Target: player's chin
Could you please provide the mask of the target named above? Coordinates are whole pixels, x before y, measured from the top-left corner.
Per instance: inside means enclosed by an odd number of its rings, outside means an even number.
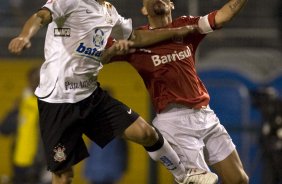
[[[155,14],[158,15],[166,15],[169,10],[168,9],[165,5],[157,2],[157,3],[154,4],[153,9]]]

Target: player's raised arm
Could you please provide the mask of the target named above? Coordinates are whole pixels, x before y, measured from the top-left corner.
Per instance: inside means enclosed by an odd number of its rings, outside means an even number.
[[[162,41],[169,39],[173,37],[184,36],[190,33],[192,33],[198,30],[198,28],[195,24],[195,26],[189,25],[190,26],[185,26],[177,28],[168,28],[153,30],[134,30],[130,38],[131,41],[133,41],[133,46],[136,47],[142,47],[151,45],[156,43]]]
[[[111,59],[112,57],[124,55],[126,54],[135,52],[135,48],[143,47],[152,45],[153,44],[166,40],[173,37],[184,36],[197,30],[198,30],[198,28],[195,24],[195,26],[188,25],[190,26],[185,26],[177,28],[168,28],[153,30],[134,30],[129,40],[119,40],[113,43],[109,48],[105,50],[100,60],[103,64],[107,64]]]
[[[238,14],[245,4],[246,4],[247,0],[230,0],[220,9],[219,9],[215,17],[215,24],[216,28],[220,28],[226,23],[230,22],[234,16]]]
[[[8,48],[10,52],[16,54],[20,54],[24,48],[29,48],[31,45],[30,39],[37,33],[40,28],[49,23],[52,21],[51,13],[49,10],[45,9],[41,9],[36,13],[31,16],[25,23],[21,32],[18,36],[11,40],[11,41],[9,44]]]

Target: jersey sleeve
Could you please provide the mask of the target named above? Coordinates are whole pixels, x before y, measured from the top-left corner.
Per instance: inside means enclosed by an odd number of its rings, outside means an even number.
[[[132,32],[132,20],[130,19],[126,19],[123,17],[119,15],[118,16],[118,20],[112,30],[111,35],[113,38],[118,39],[128,39],[130,36]]]
[[[48,9],[52,12],[52,16],[53,20],[57,19],[57,18],[61,17],[70,13],[78,6],[79,2],[79,0],[48,0],[44,6],[43,4],[43,8],[47,8]]]
[[[214,31],[212,30],[215,30],[215,16],[217,12],[218,11],[214,11],[206,15],[199,18],[198,22],[198,26],[200,30],[201,33],[203,34],[207,34]]]

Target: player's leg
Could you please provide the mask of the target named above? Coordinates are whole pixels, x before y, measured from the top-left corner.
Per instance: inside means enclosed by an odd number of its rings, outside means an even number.
[[[195,168],[190,168],[186,172],[184,166],[180,160],[178,156],[167,141],[158,130],[154,128],[147,123],[141,118],[139,117],[133,124],[126,129],[123,136],[127,139],[135,142],[144,146],[150,156],[153,160],[161,162],[175,177],[176,183],[181,184],[197,183],[198,184],[215,184],[217,181],[217,176],[213,173],[203,170]]]
[[[205,160],[203,151],[204,145],[203,141],[201,138],[205,131],[206,125],[198,122],[199,117],[198,114],[195,114],[193,109],[189,109],[185,107],[172,104],[164,113],[157,114],[156,118],[153,121],[153,125],[159,129],[159,130],[179,156],[187,171],[187,175],[186,179],[188,183],[208,183],[210,184],[217,183],[218,178],[216,174],[210,172],[209,168]]]
[[[124,138],[134,142],[140,144],[144,146],[151,146],[157,142],[158,138],[158,136],[155,130],[147,123],[145,123],[145,121],[142,117],[138,117],[136,121],[133,123],[124,131],[123,136]]]
[[[244,170],[243,165],[239,157],[234,144],[230,136],[224,127],[220,123],[218,118],[210,108],[203,110],[202,116],[204,114],[207,124],[211,125],[204,137],[204,141],[206,146],[205,153],[206,159],[221,179],[223,183],[228,184],[248,184],[248,176]]]
[[[73,169],[71,168],[69,168],[61,171],[53,172],[52,175],[52,184],[70,184],[72,183],[73,175],[74,177]]]
[[[186,176],[186,172],[184,167],[176,153],[171,147],[168,143],[158,131],[146,122],[143,118],[140,117],[133,123],[124,131],[123,136],[126,139],[142,145],[143,145],[152,159],[156,161],[160,161],[174,176],[177,180],[181,181],[184,180],[185,176]]]
[[[74,104],[66,104],[49,103],[41,101],[38,101],[39,108],[40,122],[40,129],[46,158],[47,166],[48,170],[52,172],[52,184],[70,184],[74,176],[72,169],[72,165],[73,166],[85,158],[89,155],[86,146],[82,137],[82,126],[83,122],[80,118],[80,113],[78,105]]]
[[[249,179],[243,168],[242,162],[241,161],[236,150],[236,148],[228,157],[221,161],[211,166],[219,176],[221,179],[223,184],[247,184]]]
[[[135,112],[121,102],[113,98],[100,88],[96,88],[96,92],[93,96],[89,97],[90,101],[90,107],[87,100],[81,103],[83,108],[86,109],[83,113],[85,118],[87,115],[87,122],[82,122],[88,127],[84,129],[84,132],[89,138],[97,143],[101,147],[103,147],[109,143],[114,137],[121,136],[126,139],[135,142],[144,146],[153,160],[161,162],[174,176],[182,184],[186,184],[191,181],[186,179],[191,176],[190,172],[188,175],[184,167],[176,153],[169,144],[157,130],[150,125]],[[205,173],[201,174],[197,174],[198,178],[202,174],[206,175]],[[192,174],[196,174],[193,171]]]

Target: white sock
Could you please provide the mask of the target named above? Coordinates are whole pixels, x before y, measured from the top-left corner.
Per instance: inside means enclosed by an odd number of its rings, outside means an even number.
[[[164,141],[163,145],[158,149],[154,151],[148,151],[149,156],[154,160],[157,161],[161,162],[168,170],[170,172],[171,172],[177,181],[183,181],[186,175],[185,169],[183,164],[180,161],[180,159],[176,153],[172,148],[166,139],[162,137]]]

